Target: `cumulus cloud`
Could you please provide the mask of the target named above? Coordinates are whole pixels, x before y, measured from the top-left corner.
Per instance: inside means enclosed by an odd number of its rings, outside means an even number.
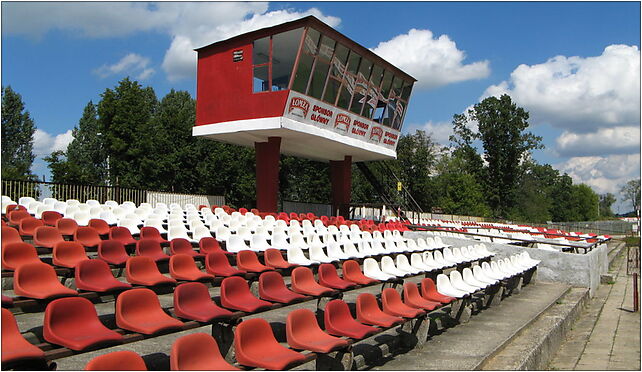
[[[435,38],[432,32],[426,29],[419,30],[411,29],[408,33],[399,35],[388,41],[382,42],[372,50],[380,56],[411,75],[417,79],[416,87],[429,89],[457,82],[485,78],[491,73],[488,60],[474,62],[467,64],[464,61],[466,57],[465,52],[458,49],[456,43],[445,34]]]
[[[153,68],[149,67],[150,59],[134,53],[130,53],[114,64],[110,65],[106,64],[94,70],[95,74],[102,78],[114,75],[131,75],[140,80],[145,80],[153,75],[155,71]]]
[[[50,134],[41,129],[37,128],[34,133],[33,142],[33,153],[38,157],[47,156],[53,152],[60,150],[65,151],[70,142],[73,140],[72,131],[71,129],[63,133],[55,135]]]
[[[453,130],[452,123],[448,122],[437,122],[429,121],[420,128],[430,134],[433,140],[439,144],[443,146],[448,146],[450,142],[448,137],[453,134]]]
[[[598,193],[604,193],[609,192],[617,195],[621,186],[629,180],[640,177],[640,153],[635,154],[602,156],[573,157],[562,163],[554,165],[556,168],[567,173],[572,178],[575,183],[584,183],[590,186]]]
[[[531,65],[520,65],[511,74],[509,80],[488,87],[483,96],[498,96],[506,92],[521,106],[526,108],[531,114],[531,119],[535,122],[546,122],[553,126],[580,133],[595,132],[598,128],[607,127],[640,126],[640,52],[637,46],[611,45],[606,47],[601,55],[593,57],[577,57],[556,56],[541,64]]]
[[[566,131],[559,136],[556,141],[557,145],[557,152],[562,156],[590,156],[606,154],[630,154],[639,153],[640,147],[640,127],[632,126],[623,127],[601,128],[594,132],[588,133],[576,133]]]

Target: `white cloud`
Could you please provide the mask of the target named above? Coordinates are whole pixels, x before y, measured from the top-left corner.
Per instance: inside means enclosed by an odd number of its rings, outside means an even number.
[[[70,142],[73,140],[72,131],[71,129],[63,133],[55,135],[52,135],[43,130],[37,128],[34,133],[33,142],[33,153],[38,157],[47,156],[53,152],[60,150],[65,151]]]
[[[586,133],[575,133],[566,131],[557,138],[557,151],[560,156],[590,156],[608,154],[630,154],[639,153],[640,147],[640,127],[631,126],[628,127],[599,128],[596,132]]]
[[[443,146],[448,146],[450,142],[448,137],[453,134],[453,128],[452,123],[448,122],[437,122],[429,121],[420,128],[430,134],[433,140],[439,144]]]
[[[114,64],[110,65],[104,65],[94,70],[94,73],[103,78],[114,75],[131,75],[140,80],[144,80],[150,77],[154,74],[155,70],[148,66],[150,63],[150,59],[135,53],[130,53]]]
[[[465,53],[457,48],[457,44],[446,35],[442,35],[437,38],[433,38],[433,33],[429,30],[422,30],[412,29],[406,34],[399,35],[388,41],[382,42],[372,50],[380,56],[411,75],[418,80],[416,86],[420,88],[434,88],[451,83],[484,78],[490,74],[489,62],[487,60],[474,62],[469,64],[464,64]]]
[[[596,192],[601,194],[608,192],[618,195],[620,187],[629,180],[640,177],[640,154],[597,156],[573,157],[566,161],[560,164],[556,164],[555,168],[567,173],[573,179],[574,183],[584,183],[592,187]]]
[[[575,132],[594,132],[602,127],[640,126],[640,53],[637,46],[611,45],[606,47],[601,55],[593,57],[574,57],[556,56],[541,64],[531,65],[520,65],[512,72],[509,80],[487,88],[483,96],[498,96],[506,92],[521,106],[529,111],[533,122],[546,122],[553,126]]]

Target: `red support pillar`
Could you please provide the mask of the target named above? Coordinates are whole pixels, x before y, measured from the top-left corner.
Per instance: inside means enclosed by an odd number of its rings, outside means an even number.
[[[345,156],[344,160],[340,161],[330,161],[331,180],[332,190],[332,205],[333,215],[337,215],[337,210],[341,216],[348,219],[349,209],[349,205],[351,198],[351,166],[352,160],[351,156]]]
[[[257,209],[262,212],[277,212],[279,183],[279,171],[280,147],[281,137],[268,137],[268,142],[255,142],[256,158],[256,191]]]

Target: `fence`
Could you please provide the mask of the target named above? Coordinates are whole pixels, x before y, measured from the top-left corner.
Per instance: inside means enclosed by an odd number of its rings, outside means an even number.
[[[144,202],[152,204],[162,202],[167,204],[176,203],[183,207],[188,203],[196,205],[202,204],[213,205],[225,205],[225,196],[198,195],[160,192],[147,190],[133,189],[114,186],[102,186],[76,185],[34,181],[2,180],[2,195],[7,195],[17,202],[20,197],[29,196],[39,200],[49,197],[55,198],[62,201],[70,199],[76,199],[82,202],[92,199],[103,203],[108,200],[113,200],[119,203],[126,201],[131,201],[138,205]]]
[[[614,235],[636,235],[639,233],[637,228],[638,226],[638,222],[634,222],[619,220],[606,220],[602,221],[593,221],[571,222],[557,222],[545,224],[534,224],[533,226],[545,227],[551,229],[557,229],[569,231],[580,231],[586,233],[593,233],[601,235],[603,234]]]

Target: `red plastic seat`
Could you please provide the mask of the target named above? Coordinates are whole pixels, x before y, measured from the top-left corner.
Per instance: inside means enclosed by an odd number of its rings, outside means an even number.
[[[86,254],[85,249],[79,242],[73,241],[63,241],[55,244],[53,248],[53,264],[62,267],[73,268],[80,262],[84,260],[89,260]]]
[[[361,339],[378,332],[377,328],[359,323],[352,316],[347,304],[343,301],[338,299],[327,302],[324,313],[324,318],[325,330],[330,334],[336,336],[343,336],[357,339]]]
[[[60,234],[64,235],[73,236],[76,231],[77,228],[79,227],[77,223],[74,219],[66,218],[62,218],[56,221],[56,228],[57,228]]]
[[[236,275],[244,275],[246,272],[242,270],[232,267],[225,253],[216,251],[207,254],[205,260],[206,271],[216,276],[221,276],[226,277]]]
[[[340,349],[348,346],[348,341],[343,339],[328,335],[319,326],[315,314],[308,309],[298,309],[289,313],[286,320],[286,336],[288,344],[293,348],[297,349],[308,350],[321,353],[328,353],[334,350]]]
[[[84,370],[104,371],[119,370],[125,371],[130,370],[139,370],[143,371],[147,370],[144,360],[136,352],[126,351],[118,351],[105,354],[94,358],[87,363]]]
[[[125,264],[130,257],[127,253],[124,246],[121,242],[114,240],[104,240],[99,244],[97,249],[99,258],[110,264],[119,266]]]
[[[176,238],[171,240],[170,245],[170,251],[171,255],[180,254],[184,254],[188,255],[192,257],[201,257],[205,255],[200,253],[199,253],[194,250],[191,243],[187,239],[181,238]]]
[[[195,333],[178,338],[172,345],[170,356],[170,370],[240,370],[229,364],[223,357],[220,352],[217,342],[211,335],[204,333]]]
[[[21,265],[29,263],[40,263],[36,249],[30,244],[21,241],[19,242],[15,242],[4,245],[2,249],[2,268],[6,270],[14,270]]]
[[[21,219],[28,218],[32,217],[30,213],[25,209],[17,209],[11,211],[7,213],[7,217],[10,225],[17,226],[19,225]]]
[[[97,231],[91,227],[87,226],[79,226],[74,234],[73,240],[79,243],[83,246],[87,248],[94,248],[98,246],[102,240],[99,235]]]
[[[273,303],[256,298],[250,291],[248,284],[245,279],[238,277],[228,277],[222,281],[220,289],[220,298],[222,306],[228,308],[251,313],[263,309],[271,307]]]
[[[36,227],[45,226],[42,220],[31,217],[20,219],[19,224],[19,234],[25,236],[33,236]]]
[[[289,303],[301,299],[305,299],[306,296],[296,293],[288,289],[285,284],[282,276],[277,272],[273,271],[269,271],[261,274],[259,278],[259,297],[265,300],[282,303]]]
[[[351,282],[341,279],[338,275],[336,269],[333,265],[328,263],[320,264],[318,271],[319,283],[324,286],[336,289],[343,290],[356,286]]]
[[[312,272],[309,268],[305,267],[297,267],[292,271],[291,276],[291,286],[292,290],[298,293],[314,296],[320,296],[334,292],[333,289],[318,284],[315,280],[314,276]]]
[[[125,227],[121,226],[113,226],[110,230],[109,235],[109,239],[114,240],[120,241],[124,245],[132,245],[137,243],[137,240],[133,238],[129,229]]]
[[[357,297],[356,306],[356,310],[357,320],[362,323],[372,325],[384,327],[388,328],[403,322],[403,318],[387,314],[382,311],[379,306],[376,298],[373,294],[367,293],[362,293]]]
[[[342,271],[343,279],[360,285],[366,285],[378,282],[378,280],[371,278],[365,276],[361,270],[359,263],[353,260],[347,260],[343,262]]]
[[[305,361],[306,357],[302,354],[289,349],[279,344],[274,335],[272,329],[266,320],[259,318],[246,320],[239,324],[235,332],[234,343],[237,361],[242,365],[263,368],[271,370],[283,370],[294,363],[299,363]]]
[[[281,253],[278,249],[270,248],[264,252],[264,257],[265,265],[272,268],[277,269],[289,269],[287,268],[298,266],[298,265],[290,263],[284,259]]]
[[[258,273],[270,270],[273,270],[273,268],[264,265],[259,262],[258,257],[254,251],[246,250],[241,250],[236,254],[237,265],[239,269],[249,272],[256,272]]]
[[[42,226],[36,228],[34,232],[33,238],[34,244],[37,247],[53,248],[54,244],[64,240],[61,234],[57,228],[48,226]]]
[[[23,242],[23,240],[18,231],[18,230],[12,227],[6,226],[2,226],[1,232],[2,236],[2,243],[1,245],[3,249],[7,244],[13,243],[22,242]]]
[[[177,280],[195,281],[204,280],[210,280],[214,279],[214,275],[202,272],[197,267],[193,257],[185,254],[178,254],[171,256],[169,262],[170,275]]]
[[[63,215],[58,212],[54,211],[43,211],[41,215],[41,219],[45,225],[50,226],[57,226],[57,221],[64,217],[63,216]]]
[[[126,278],[129,283],[147,286],[154,286],[162,284],[172,284],[177,283],[175,279],[167,277],[161,274],[153,259],[145,256],[135,256],[129,258],[126,262]]]
[[[1,361],[3,364],[32,359],[40,359],[44,360],[45,355],[44,351],[27,341],[21,334],[14,316],[8,309],[2,308],[1,347]],[[7,367],[4,364],[3,369]]]
[[[48,304],[45,310],[43,326],[43,335],[45,340],[51,343],[63,346],[76,351],[84,350],[92,346],[119,343],[123,342],[123,336],[116,332],[105,327],[99,319],[93,304],[88,299],[79,297],[63,298],[55,300]]]
[[[420,308],[431,311],[436,308],[441,306],[440,302],[431,301],[426,299],[421,296],[417,287],[416,283],[409,282],[405,282],[403,287],[404,301],[405,304],[411,307]]]
[[[92,259],[79,262],[74,271],[76,287],[81,290],[99,292],[107,292],[132,288],[131,285],[120,281],[115,278],[111,270],[106,262],[98,259]]]
[[[136,241],[136,255],[140,256],[144,256],[152,258],[155,262],[163,261],[167,261],[170,257],[169,255],[165,254],[159,242],[154,240],[149,240],[144,239]]]
[[[38,299],[44,299],[56,297],[71,296],[78,295],[76,291],[61,284],[52,266],[44,263],[30,263],[19,266],[14,272],[13,283],[14,293],[19,296]]]
[[[90,227],[94,228],[95,231],[101,236],[107,237],[108,236],[110,231],[110,227],[106,221],[102,219],[90,219],[88,225]]]
[[[181,284],[175,288],[173,300],[174,302],[174,312],[178,317],[201,322],[209,322],[215,319],[229,318],[234,314],[230,311],[220,307],[213,301],[205,284],[196,282],[191,283],[185,283]]]
[[[145,288],[138,288],[123,292],[116,298],[116,324],[120,328],[144,334],[153,334],[165,330],[178,328],[182,328],[183,322],[171,317],[164,312],[160,305],[159,299],[152,290]]]
[[[432,301],[436,301],[445,304],[449,303],[457,299],[454,297],[444,295],[438,292],[435,284],[433,280],[429,278],[426,278],[421,281],[421,291],[422,297],[426,299]]]
[[[199,242],[200,253],[205,255],[209,253],[216,252],[222,252],[229,255],[231,255],[234,253],[226,251],[222,249],[219,242],[215,238],[211,237],[202,237]]]
[[[391,288],[387,288],[383,290],[381,297],[382,303],[383,311],[389,315],[398,316],[406,318],[414,318],[425,313],[423,310],[416,308],[411,307],[405,304],[401,300],[401,296],[395,289]]]
[[[164,244],[168,243],[168,241],[162,237],[160,233],[157,228],[150,226],[144,226],[140,228],[140,232],[139,237],[141,239],[149,239],[158,241],[160,244]]]

